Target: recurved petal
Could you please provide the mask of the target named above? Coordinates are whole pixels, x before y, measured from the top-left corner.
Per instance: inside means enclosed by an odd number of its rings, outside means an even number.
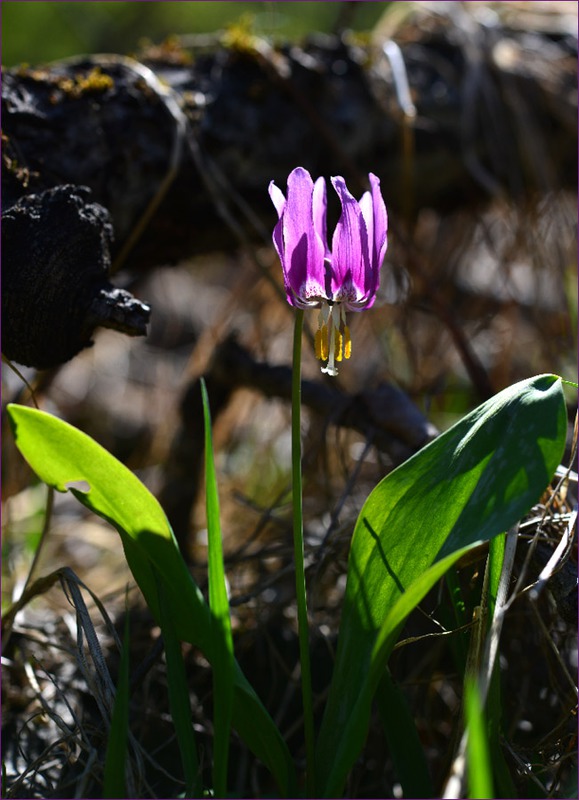
[[[268,188],[269,193],[273,203],[277,211],[279,219],[274,228],[272,238],[282,266],[282,270],[285,278],[286,269],[285,262],[285,253],[283,237],[283,224],[282,217],[286,202],[285,197],[279,188],[271,181]],[[286,285],[286,291],[289,302],[293,304],[289,293]]]
[[[377,271],[381,268],[387,248],[387,236],[388,220],[386,207],[380,189],[380,181],[378,177],[370,172],[369,177],[371,187],[371,191],[373,211],[373,251],[372,258],[374,266]]]
[[[283,221],[280,219],[274,228],[272,238],[282,266],[282,270],[285,276],[286,269],[285,264],[285,253],[283,237]]]
[[[324,178],[320,177],[314,182],[313,199],[313,203],[312,207],[313,215],[314,227],[320,238],[324,246],[325,255],[329,256],[329,250],[327,238],[327,200],[326,183]]]
[[[331,179],[342,205],[342,213],[334,231],[332,243],[332,265],[331,288],[334,299],[354,303],[366,303],[372,283],[371,265],[370,261],[368,232],[362,211],[359,204],[347,189],[344,179],[338,176]]]
[[[370,245],[369,250],[370,255],[372,259],[372,244],[374,240],[373,234],[374,228],[374,215],[372,195],[369,191],[366,191],[361,198],[359,202],[360,208],[365,222],[368,235],[368,240]]]
[[[288,187],[287,200],[282,212],[284,257],[282,263],[286,285],[301,300],[308,301],[314,296],[324,296],[324,279],[325,273],[324,264],[325,248],[316,226],[321,224],[321,200],[317,196],[316,205],[317,220],[315,224],[313,206],[314,184],[308,171],[298,166],[288,177]]]
[[[270,197],[277,211],[279,219],[281,217],[286,203],[286,199],[282,192],[275,184],[273,180],[272,180],[269,185],[268,189]]]
[[[374,213],[374,199],[370,191],[365,192],[360,201],[360,208],[365,222],[368,235],[368,250],[370,261],[370,272],[367,274],[366,287],[367,292],[370,298],[375,294],[378,288],[381,259],[379,261],[379,250],[377,246],[375,234],[376,224]],[[363,305],[369,308],[373,303],[373,299]]]

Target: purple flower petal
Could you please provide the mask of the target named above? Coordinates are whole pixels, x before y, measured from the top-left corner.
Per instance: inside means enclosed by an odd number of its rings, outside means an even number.
[[[278,218],[281,218],[286,203],[286,199],[282,192],[275,184],[273,180],[269,184],[268,190],[272,201],[276,209],[278,214]]]
[[[274,230],[274,242],[281,260],[287,297],[289,302],[295,306],[317,305],[318,298],[325,296],[324,285],[325,270],[324,261],[326,247],[321,238],[321,230],[325,224],[322,219],[324,200],[324,193],[319,186],[316,190],[316,210],[314,219],[314,184],[309,173],[299,166],[288,177],[288,185],[287,199],[282,203],[283,195],[280,190],[270,184],[270,195],[280,215],[280,221]]]
[[[333,177],[332,182],[341,202],[342,212],[332,238],[332,251],[327,245],[327,201],[325,180],[319,177],[314,184],[308,171],[299,166],[289,174],[287,184],[287,199],[273,181],[269,184],[269,194],[280,218],[273,231],[273,240],[281,261],[287,298],[290,304],[299,307],[318,306],[326,301],[342,302],[344,309],[357,310],[370,307],[374,302],[379,280],[379,271],[387,248],[387,217],[385,205],[381,195],[379,179],[370,172],[369,178],[371,188],[358,203],[348,190],[342,176]]]
[[[368,293],[371,298],[364,307],[367,308],[373,304],[375,295],[378,288],[380,269],[383,257],[379,260],[380,249],[382,242],[380,236],[385,240],[385,232],[383,235],[376,235],[376,225],[382,227],[382,222],[380,218],[376,219],[375,214],[374,198],[370,192],[365,192],[360,201],[360,208],[365,221],[368,234],[368,249],[370,257],[370,271],[368,275],[366,287]]]
[[[324,177],[319,177],[314,184],[313,199],[313,217],[314,227],[321,239],[324,245],[325,256],[329,258],[330,254],[327,237],[327,202],[326,183]]]
[[[294,305],[293,298],[285,280],[286,269],[285,262],[285,253],[283,239],[283,224],[282,217],[284,208],[286,203],[286,199],[280,189],[271,181],[268,188],[269,193],[278,213],[279,221],[275,226],[273,232],[273,241],[281,263],[284,277],[284,282],[286,289],[286,298],[291,305]]]
[[[387,247],[387,235],[388,221],[386,207],[380,189],[380,181],[376,175],[370,173],[369,178],[371,186],[374,225],[373,230],[373,251],[372,258],[374,267],[378,273],[383,263]]]
[[[347,303],[366,303],[372,283],[372,274],[368,244],[368,232],[362,211],[358,203],[348,190],[342,177],[338,176],[331,179],[342,205],[342,213],[334,232],[332,243],[332,269],[331,286],[334,299]]]

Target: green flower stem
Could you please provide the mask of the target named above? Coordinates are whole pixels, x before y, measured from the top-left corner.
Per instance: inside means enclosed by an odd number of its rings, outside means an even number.
[[[301,441],[301,347],[304,311],[296,308],[293,349],[292,396],[292,480],[294,557],[296,577],[296,588],[303,706],[306,752],[306,796],[314,797],[315,778],[314,757],[315,748],[309,643],[309,634],[304,559],[304,548],[302,502]]]

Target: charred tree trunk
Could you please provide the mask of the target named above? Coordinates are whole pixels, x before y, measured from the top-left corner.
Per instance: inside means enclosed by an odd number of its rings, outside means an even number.
[[[174,42],[145,53],[140,61],[114,56],[92,56],[37,69],[6,70],[2,86],[3,138],[2,182],[3,226],[3,353],[15,361],[42,368],[62,363],[88,344],[94,328],[105,324],[135,335],[145,331],[149,308],[111,286],[106,276],[122,267],[135,273],[194,254],[234,247],[244,240],[268,241],[274,214],[266,189],[272,178],[282,187],[290,170],[300,164],[316,175],[344,174],[354,192],[362,192],[367,171],[378,173],[386,190],[391,218],[410,218],[425,205],[443,211],[482,204],[495,194],[526,197],[577,184],[577,35],[560,30],[519,31],[477,21],[463,10],[448,16],[410,17],[390,39],[378,33],[373,43],[361,47],[342,37],[312,37],[305,45],[274,48],[248,33],[202,48]]]

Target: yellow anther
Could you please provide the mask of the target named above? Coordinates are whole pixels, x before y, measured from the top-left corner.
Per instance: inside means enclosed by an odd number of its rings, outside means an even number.
[[[342,334],[338,331],[336,331],[335,338],[334,356],[336,361],[342,361],[342,347],[343,339]]]
[[[322,334],[321,329],[316,331],[315,336],[314,342],[315,354],[316,359],[322,360]]]
[[[328,329],[327,325],[323,325],[321,333],[322,333],[322,359],[327,360],[329,356],[329,338]]]
[[[351,340],[349,328],[348,326],[344,326],[343,336],[344,342],[344,348],[343,346],[344,354],[344,358],[348,360],[351,356]]]
[[[318,360],[322,360],[324,361],[328,359],[328,330],[327,325],[323,324],[318,330],[315,335],[314,346],[315,344],[315,355]]]

